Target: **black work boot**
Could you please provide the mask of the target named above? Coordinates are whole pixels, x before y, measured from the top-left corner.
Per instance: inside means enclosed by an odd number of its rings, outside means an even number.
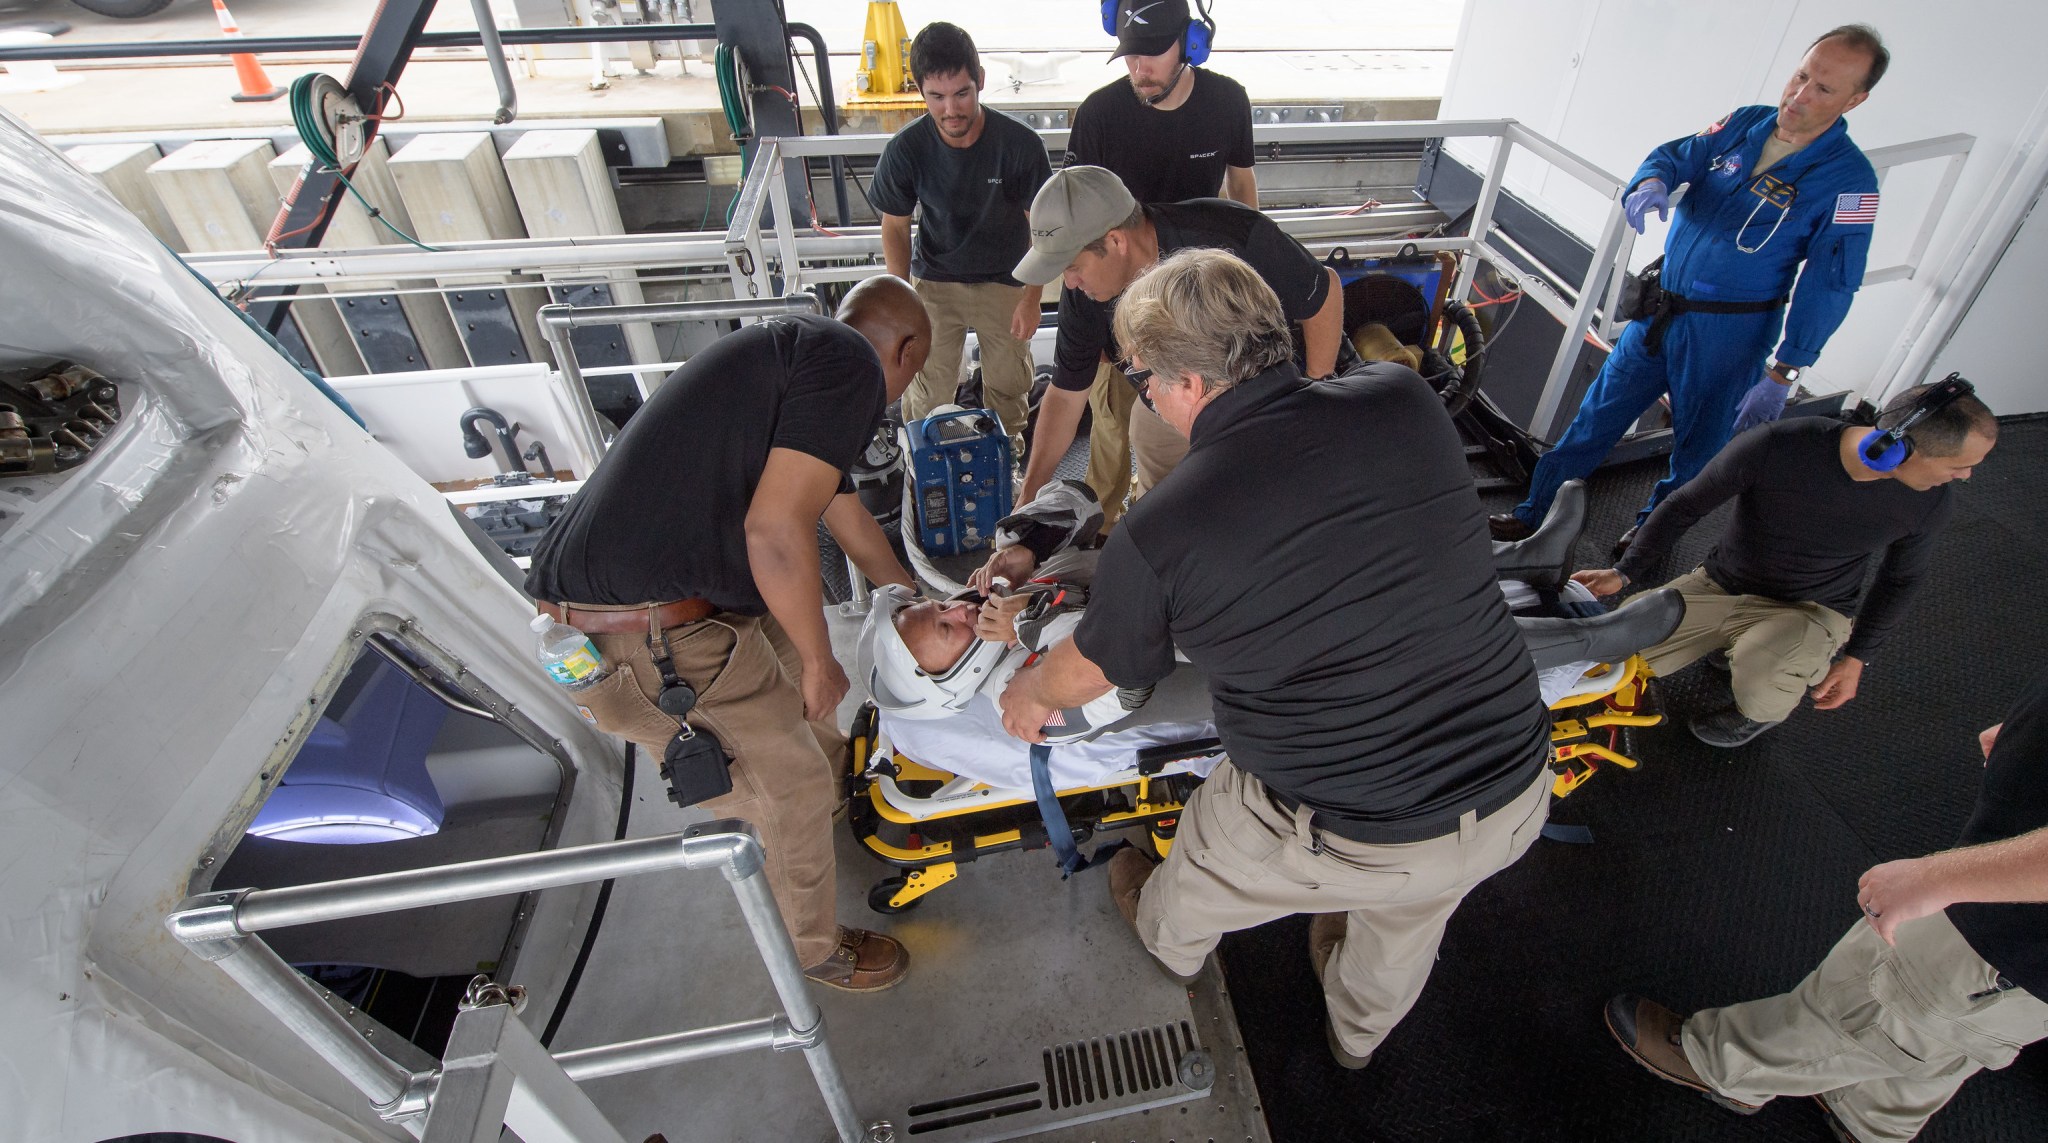
[[[1773,722],[1759,722],[1748,719],[1737,707],[1732,706],[1696,716],[1688,724],[1696,738],[1709,745],[1729,749],[1743,746],[1779,723]]]

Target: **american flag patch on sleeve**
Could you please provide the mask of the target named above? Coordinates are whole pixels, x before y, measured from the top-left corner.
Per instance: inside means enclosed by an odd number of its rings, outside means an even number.
[[[1880,194],[1849,193],[1837,195],[1833,220],[1833,224],[1874,224],[1878,210]]]

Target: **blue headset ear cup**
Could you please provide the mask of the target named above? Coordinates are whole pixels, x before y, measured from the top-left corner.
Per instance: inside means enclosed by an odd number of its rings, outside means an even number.
[[[1116,18],[1120,0],[1101,0],[1100,7],[1104,31],[1112,36],[1116,35]]]
[[[1185,34],[1185,60],[1191,66],[1199,66],[1205,63],[1210,54],[1213,36],[1213,29],[1208,23],[1198,18],[1190,21]]]
[[[1873,446],[1884,444],[1887,434],[1881,431],[1873,430],[1864,437],[1858,446],[1858,456],[1867,467],[1875,471],[1887,472],[1897,468],[1912,454],[1913,449],[1909,438],[1903,436],[1893,440],[1874,458],[1869,453]]]

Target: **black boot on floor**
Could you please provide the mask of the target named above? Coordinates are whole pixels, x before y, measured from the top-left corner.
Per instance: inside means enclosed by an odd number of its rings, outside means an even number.
[[[1738,708],[1732,706],[1696,716],[1690,721],[1690,728],[1695,737],[1708,745],[1729,749],[1744,745],[1778,724],[1774,722],[1756,722],[1745,717]]]

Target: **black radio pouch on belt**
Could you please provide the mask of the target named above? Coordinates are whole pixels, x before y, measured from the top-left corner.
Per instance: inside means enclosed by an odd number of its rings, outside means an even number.
[[[1664,259],[1661,255],[1637,274],[1623,280],[1616,318],[1623,321],[1649,320],[1656,318],[1662,307],[1661,267]]]
[[[694,727],[684,719],[697,702],[697,692],[675,672],[665,633],[657,631],[650,636],[650,650],[664,683],[655,703],[659,708],[679,721],[678,733],[667,743],[658,775],[668,784],[668,797],[680,807],[686,807],[726,794],[733,788],[729,770],[732,760],[709,730]]]

